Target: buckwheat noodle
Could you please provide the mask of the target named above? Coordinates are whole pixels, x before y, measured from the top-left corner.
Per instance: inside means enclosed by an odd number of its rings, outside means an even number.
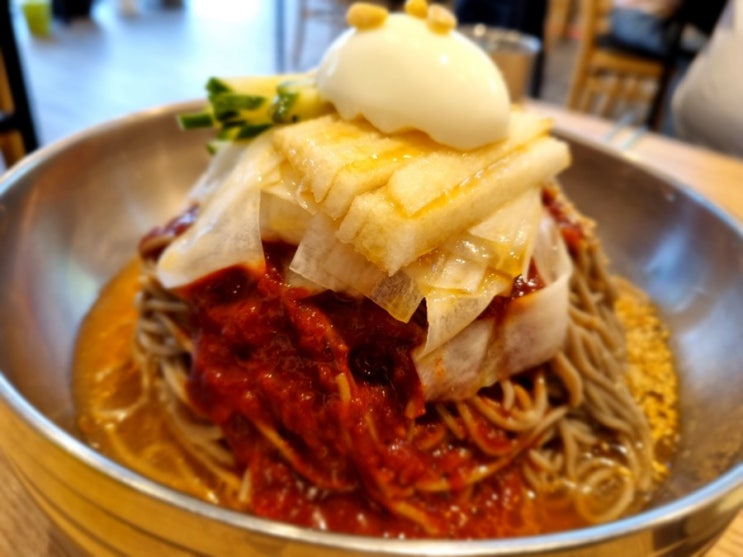
[[[460,472],[455,486],[449,477],[419,481],[408,498],[380,476],[374,488],[375,497],[392,513],[417,523],[427,534],[438,533],[436,520],[426,509],[424,498],[485,483],[505,467],[518,466],[529,489],[553,510],[570,508],[586,523],[599,523],[619,517],[639,507],[653,486],[653,441],[650,427],[627,382],[625,333],[613,307],[618,294],[616,281],[608,273],[604,255],[589,226],[584,226],[583,237],[570,251],[575,265],[570,287],[569,328],[565,347],[547,364],[526,373],[503,380],[467,400],[432,404],[427,414],[425,437],[417,420],[410,423],[409,439],[419,438],[418,447],[433,453],[455,441],[477,456],[469,468]],[[149,397],[166,409],[169,430],[189,459],[190,466],[173,456],[173,472],[192,482],[194,466],[220,484],[219,493],[211,492],[211,499],[250,510],[252,490],[251,469],[239,474],[219,428],[200,418],[192,409],[186,389],[193,346],[188,323],[189,305],[161,286],[154,273],[155,260],[143,260],[137,306],[139,314],[134,349],[140,375],[140,396],[125,408],[115,409],[117,421],[136,413]],[[256,429],[296,472],[322,489],[348,489],[308,469],[272,423],[255,423]],[[354,376],[338,375],[336,388],[339,399],[347,404]],[[114,438],[112,442],[125,460],[142,462],[142,458]],[[150,237],[144,253],[166,245],[171,237]],[[374,421],[366,421],[369,436],[377,440]]]

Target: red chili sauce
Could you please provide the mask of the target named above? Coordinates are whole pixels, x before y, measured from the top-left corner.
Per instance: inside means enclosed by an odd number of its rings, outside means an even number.
[[[578,217],[579,213],[569,207],[569,202],[565,199],[560,190],[553,186],[548,185],[542,189],[542,203],[549,212],[557,226],[570,252],[574,254],[578,251],[578,246],[585,238],[585,230],[588,225],[588,221],[583,217]]]
[[[313,295],[305,289],[289,287],[282,278],[295,249],[283,243],[265,243],[265,270],[261,272],[235,267],[214,274],[178,292],[192,305],[195,345],[188,391],[195,408],[221,427],[239,466],[250,474],[250,509],[257,515],[330,530],[380,536],[494,537],[531,533],[542,528],[534,524],[521,474],[510,465],[484,482],[466,488],[466,472],[493,460],[464,439],[460,441],[447,432],[433,406],[426,406],[409,351],[425,339],[425,305],[407,324],[396,320],[372,302],[329,292]],[[438,482],[444,477],[452,489],[426,494],[414,488],[421,481]],[[521,295],[539,285],[539,277],[531,276],[516,282],[511,296]],[[511,442],[506,433],[487,428],[490,443],[507,451]],[[504,298],[492,307],[491,314],[506,306]],[[412,521],[399,516],[414,508]],[[402,502],[407,511],[395,507]]]
[[[240,468],[249,472],[249,507],[256,515],[329,530],[379,536],[477,538],[522,535],[565,527],[559,520],[551,525],[527,494],[518,466],[508,465],[484,481],[467,486],[468,473],[494,461],[469,440],[459,438],[448,431],[434,405],[427,405],[409,351],[426,339],[425,303],[407,324],[396,320],[373,302],[330,292],[317,294],[287,285],[283,277],[296,248],[282,243],[264,243],[265,268],[259,270],[235,267],[218,272],[178,291],[191,304],[194,347],[188,391],[193,407],[221,428]],[[195,207],[146,236],[139,246],[143,257],[158,258],[165,240],[181,234],[194,220],[199,209]],[[570,245],[582,238],[581,224],[571,221],[558,192],[544,188],[543,200]],[[532,265],[527,277],[517,277],[509,297],[497,297],[482,316],[501,318],[511,299],[541,288],[544,284]],[[482,431],[493,451],[508,451],[513,440],[490,424],[482,424]],[[450,487],[446,490],[419,490],[419,486],[443,481]]]

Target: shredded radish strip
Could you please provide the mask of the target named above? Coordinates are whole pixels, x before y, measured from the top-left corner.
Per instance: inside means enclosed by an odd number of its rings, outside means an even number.
[[[264,176],[270,175],[281,161],[271,146],[271,138],[267,135],[259,137],[240,153],[233,169],[230,173],[219,172],[225,177],[223,183],[211,187],[210,192],[202,202],[199,215],[195,222],[165,250],[158,261],[157,270],[158,279],[168,289],[188,284],[219,269],[239,264],[259,266],[263,264],[263,254],[259,215],[261,191]]]
[[[229,147],[219,152],[188,198],[200,202],[200,210],[195,222],[164,251],[157,264],[157,276],[165,288],[181,287],[209,274],[233,265],[260,266],[264,263],[262,241],[279,240],[298,246],[287,275],[290,285],[306,287],[316,292],[326,289],[369,298],[398,320],[408,322],[425,298],[429,330],[424,344],[416,348],[414,357],[427,399],[459,398],[473,394],[481,387],[545,361],[558,350],[563,341],[567,324],[567,297],[570,262],[561,239],[549,217],[543,216],[540,181],[519,189],[516,196],[495,205],[492,213],[391,275],[361,254],[353,243],[342,242],[338,223],[310,197],[304,177],[277,148],[274,132],[266,132],[244,147]],[[485,325],[477,319],[497,295],[508,295],[515,276],[526,273],[532,258],[547,287],[512,302],[502,323]]]
[[[415,364],[427,399],[460,399],[473,395],[484,386],[547,361],[561,348],[565,340],[568,324],[569,280],[572,273],[572,264],[563,241],[551,218],[545,214],[542,219],[534,255],[535,264],[546,283],[545,287],[529,295],[514,299],[509,305],[504,319],[495,328],[492,320],[475,320],[449,341],[432,351],[420,346],[414,353]]]

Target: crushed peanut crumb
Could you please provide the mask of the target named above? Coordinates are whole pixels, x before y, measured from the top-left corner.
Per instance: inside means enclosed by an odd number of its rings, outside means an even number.
[[[654,444],[655,460],[653,467],[656,482],[668,476],[668,461],[675,451],[678,440],[679,427],[678,404],[678,384],[674,369],[673,356],[668,346],[669,332],[658,316],[656,309],[644,293],[624,281],[620,281],[620,295],[616,302],[615,310],[626,331],[626,340],[628,363],[628,384],[632,393],[648,419]]]
[[[427,22],[430,29],[437,33],[445,34],[457,27],[457,20],[454,14],[446,8],[440,5],[431,5],[428,10]]]
[[[347,23],[351,26],[359,30],[371,29],[383,25],[389,15],[388,10],[384,7],[365,2],[356,2],[349,7],[346,16]]]

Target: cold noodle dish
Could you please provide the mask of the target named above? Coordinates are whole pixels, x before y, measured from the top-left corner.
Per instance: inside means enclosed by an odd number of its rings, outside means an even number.
[[[348,10],[349,29],[331,45],[317,69],[307,74],[209,80],[206,109],[180,117],[183,127],[214,127],[211,162],[183,202],[182,211],[141,238],[137,257],[110,283],[84,322],[76,351],[75,376],[80,427],[94,447],[146,476],[210,502],[264,517],[318,529],[386,537],[491,538],[538,534],[613,520],[643,508],[667,474],[677,435],[676,385],[664,327],[643,292],[611,273],[590,215],[582,215],[560,188],[559,173],[571,163],[568,145],[550,135],[551,121],[511,104],[500,73],[487,56],[455,30],[455,18],[441,6],[410,0],[400,14],[359,2]]]

